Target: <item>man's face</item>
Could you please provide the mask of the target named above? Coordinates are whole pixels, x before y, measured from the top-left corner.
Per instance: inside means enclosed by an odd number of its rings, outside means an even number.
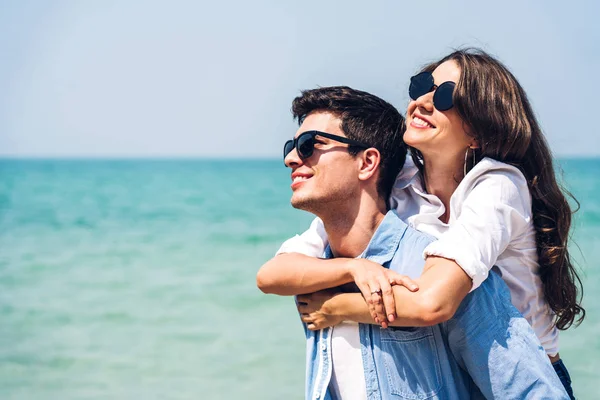
[[[316,215],[339,208],[340,205],[352,198],[358,199],[360,188],[360,181],[358,177],[359,157],[354,157],[348,153],[348,145],[330,139],[317,136],[313,155],[303,160],[298,155],[296,149],[292,150],[285,158],[285,165],[291,169],[292,182],[291,187],[293,192],[291,202],[293,207],[314,213]],[[346,136],[340,128],[341,120],[329,112],[320,112],[316,111],[307,116],[295,135],[297,137],[304,132],[315,130],[341,136]]]

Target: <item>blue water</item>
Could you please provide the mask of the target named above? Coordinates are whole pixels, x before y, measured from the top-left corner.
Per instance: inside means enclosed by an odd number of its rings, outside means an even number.
[[[289,174],[279,161],[36,161],[0,160],[0,399],[301,399],[304,385],[304,337],[291,299],[263,295],[255,288],[256,269],[273,254],[283,240],[306,227],[312,217],[289,206]],[[596,265],[600,255],[600,159],[590,160],[562,160],[566,183],[582,204],[576,218],[574,240],[582,251],[572,248],[584,274],[588,315],[584,325],[561,334],[561,354],[571,373],[578,398],[595,398],[600,370],[600,274]]]

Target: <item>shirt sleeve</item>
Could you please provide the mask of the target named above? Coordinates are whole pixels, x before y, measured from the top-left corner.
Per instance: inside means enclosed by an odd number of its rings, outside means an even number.
[[[322,257],[328,242],[327,235],[322,220],[319,218],[315,218],[312,222],[308,230],[285,241],[279,249],[276,254],[277,255],[284,253],[298,253],[314,257]]]
[[[524,176],[518,172],[504,171],[487,172],[468,189],[461,206],[450,209],[457,214],[456,220],[452,221],[449,229],[423,251],[423,257],[436,256],[454,260],[473,280],[472,290],[476,289],[487,277],[489,271],[496,262],[500,254],[505,251],[511,241],[527,232],[528,226],[532,223],[530,194]]]

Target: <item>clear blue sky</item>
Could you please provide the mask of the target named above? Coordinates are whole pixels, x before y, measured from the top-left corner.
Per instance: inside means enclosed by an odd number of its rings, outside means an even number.
[[[475,45],[492,52],[508,65],[526,89],[556,155],[600,155],[600,135],[594,119],[600,112],[600,24],[600,2],[594,1],[392,1],[311,1],[291,2],[271,0],[207,2],[189,1],[61,1],[5,0],[0,3],[0,156],[83,157],[165,156],[234,157],[279,157],[282,143],[296,131],[289,110],[291,101],[301,89],[342,84],[373,92],[405,111],[408,78],[423,64],[449,52],[454,46]]]

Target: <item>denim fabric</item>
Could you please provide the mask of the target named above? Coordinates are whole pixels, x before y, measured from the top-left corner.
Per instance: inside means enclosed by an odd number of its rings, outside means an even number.
[[[452,319],[436,326],[417,328],[392,328],[384,329],[377,325],[359,324],[359,331],[368,399],[457,399],[480,398],[516,399],[537,398],[565,399],[569,398],[533,330],[511,303],[507,287],[498,275],[492,273],[479,288],[467,295]],[[422,251],[431,242],[431,238],[410,228],[400,220],[394,211],[389,211],[362,256],[412,278],[420,276],[423,266]],[[332,372],[331,345],[331,328],[310,332],[304,324],[307,341],[306,399],[334,399],[328,388]],[[325,253],[326,259],[333,256],[328,248]]]
[[[552,364],[560,380],[568,394],[571,400],[575,400],[575,399],[571,383],[571,379],[568,371],[562,360],[558,360]]]

